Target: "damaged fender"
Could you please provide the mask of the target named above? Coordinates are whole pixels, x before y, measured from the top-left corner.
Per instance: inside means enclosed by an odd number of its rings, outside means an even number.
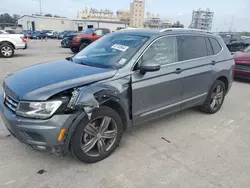
[[[88,119],[91,119],[92,113],[94,109],[98,108],[102,105],[111,100],[115,101],[116,102],[120,105],[121,105],[124,110],[126,113],[126,118],[129,119],[129,113],[130,99],[129,95],[130,91],[130,77],[126,77],[121,79],[121,78],[117,80],[113,80],[109,82],[99,82],[83,88],[78,89],[78,96],[73,105],[78,109],[84,109],[84,110],[88,117]]]

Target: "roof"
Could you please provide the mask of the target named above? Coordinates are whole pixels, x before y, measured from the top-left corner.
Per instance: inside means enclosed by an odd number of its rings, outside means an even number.
[[[64,20],[70,20],[70,19],[62,17],[51,17],[43,16],[29,15],[24,15],[20,17],[16,20],[19,20],[23,18],[24,17],[36,18],[45,19],[49,19]]]
[[[72,21],[79,22],[92,22],[107,23],[111,23],[124,24],[128,24],[128,22],[115,21],[114,19],[114,21],[110,20],[97,20],[99,19],[94,20],[90,19],[92,20],[86,19],[76,19],[78,20],[74,20]]]
[[[150,36],[148,37],[159,35],[163,35],[167,33],[171,34],[178,33],[187,33],[204,34],[215,34],[209,31],[201,30],[200,30],[184,28],[169,28],[167,29],[162,29],[164,30],[156,29],[128,29],[120,30],[119,33],[127,33],[133,35],[137,35]]]

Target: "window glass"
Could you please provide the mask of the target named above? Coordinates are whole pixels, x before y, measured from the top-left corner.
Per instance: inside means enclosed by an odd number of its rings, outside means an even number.
[[[213,38],[210,38],[211,44],[215,55],[216,54],[217,54],[221,51],[221,47],[217,40]]]
[[[214,54],[213,51],[211,44],[208,38],[206,38],[207,52],[208,55],[213,55]]]
[[[165,37],[160,39],[159,39],[152,44],[143,55],[143,61],[152,60],[162,65],[167,64],[169,64],[177,61],[178,59],[177,41],[176,37]]]
[[[97,30],[94,32],[98,35],[103,35],[103,30]]]
[[[198,58],[207,56],[207,49],[205,39],[205,37],[195,36],[181,36],[182,46],[182,50],[183,60],[186,60]]]

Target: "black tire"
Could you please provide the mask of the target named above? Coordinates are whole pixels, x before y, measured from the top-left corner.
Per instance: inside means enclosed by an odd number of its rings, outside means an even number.
[[[213,114],[219,111],[221,107],[223,104],[226,92],[226,88],[224,82],[220,81],[221,80],[216,80],[210,90],[206,100],[204,104],[201,107],[200,105],[200,110],[208,114]],[[213,100],[218,100],[213,98],[215,97],[212,96],[216,95],[215,90],[219,87],[221,87],[221,91],[223,92],[220,99],[219,98],[217,99],[221,101],[220,102],[216,101],[217,105],[216,108],[212,108],[212,104]]]
[[[87,47],[87,46],[90,44],[85,42],[81,44],[79,50],[80,51]]]
[[[78,53],[79,51],[79,49],[75,47],[70,47],[70,50],[74,53]]]
[[[106,107],[100,107],[92,112],[92,116],[90,121],[87,117],[83,118],[75,130],[71,138],[70,146],[72,154],[79,160],[86,163],[94,163],[102,160],[108,157],[118,146],[120,142],[123,132],[123,124],[121,118],[117,112],[110,108]],[[107,117],[111,118],[113,122],[115,122],[117,126],[116,125],[117,130],[116,137],[113,141],[112,145],[109,145],[110,143],[104,146],[109,146],[109,147],[108,151],[104,150],[103,151],[102,155],[95,156],[91,156],[83,151],[82,146],[83,139],[84,135],[89,134],[85,132],[85,129],[89,123],[101,117]],[[99,138],[99,141],[105,143],[102,139],[103,138]],[[96,147],[97,153],[98,151],[97,147],[96,145],[93,149]],[[98,135],[96,135],[95,138],[98,138]],[[85,146],[86,143],[83,144]],[[95,145],[99,143],[94,144]],[[87,143],[89,142],[88,140]]]
[[[9,58],[13,57],[14,53],[14,49],[11,45],[7,43],[4,43],[0,45],[0,56],[4,58]]]

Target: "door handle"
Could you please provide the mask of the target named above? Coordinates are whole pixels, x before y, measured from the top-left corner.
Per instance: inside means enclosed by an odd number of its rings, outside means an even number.
[[[180,74],[183,70],[181,68],[177,68],[175,72],[177,73],[175,74]]]
[[[211,63],[211,65],[215,65],[216,63],[217,62],[213,60]]]

